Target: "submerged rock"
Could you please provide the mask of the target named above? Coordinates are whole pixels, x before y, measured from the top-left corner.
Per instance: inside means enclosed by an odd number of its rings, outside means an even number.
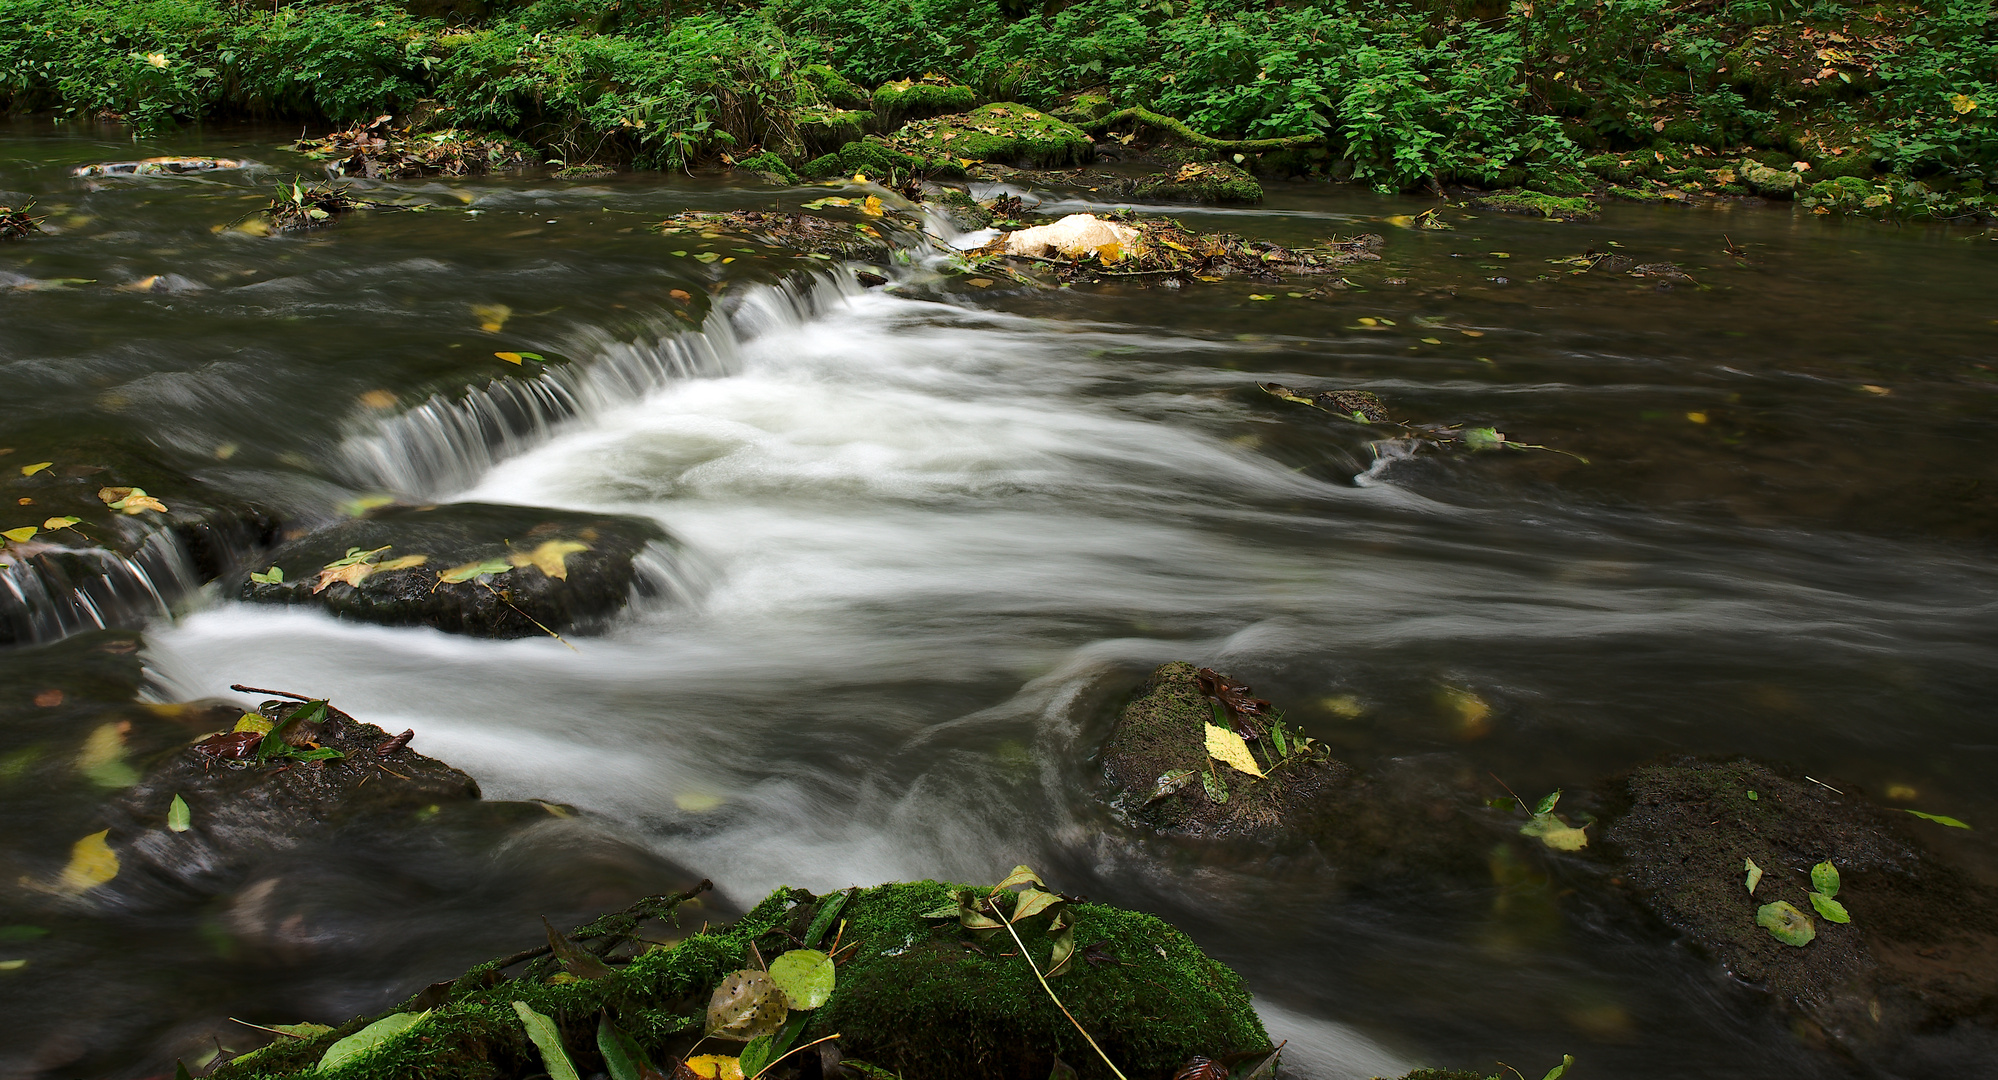
[[[251,163],[236,159],[191,157],[155,157],[136,161],[103,163],[75,167],[71,171],[72,176],[83,178],[118,176],[172,175],[242,169]]]
[[[1600,213],[1595,204],[1585,197],[1563,197],[1527,189],[1516,189],[1474,197],[1471,202],[1476,207],[1510,213],[1534,215],[1553,220],[1571,221],[1595,219]]]
[[[877,226],[806,214],[771,211],[689,211],[674,215],[656,226],[664,233],[726,234],[767,245],[835,259],[861,259],[882,257],[892,245]]]
[[[1253,176],[1232,163],[1188,163],[1175,171],[1142,178],[1131,185],[1130,194],[1137,199],[1206,203],[1257,203],[1264,198],[1263,188]]]
[[[1737,976],[1767,989],[1833,1041],[1862,1054],[1962,1020],[1998,1021],[1998,895],[1943,862],[1911,836],[1911,830],[1933,827],[1749,760],[1715,761],[1687,758],[1635,770],[1623,782],[1624,807],[1613,810],[1605,838],[1619,873],[1642,906],[1689,937]],[[1782,942],[1757,921],[1760,910],[1778,902],[1788,904],[1813,926],[1814,938],[1800,947]],[[1851,921],[1835,922],[1813,901],[1811,868],[1823,862],[1837,868],[1834,900]],[[1748,887],[1751,860],[1761,870],[1752,893]]]
[[[647,519],[512,506],[468,503],[425,508],[395,507],[329,526],[279,547],[269,555],[268,568],[241,581],[239,598],[259,603],[316,605],[344,618],[387,625],[427,625],[447,632],[503,638],[603,627],[641,584],[636,559],[650,545],[668,540],[664,531]]]
[[[598,1032],[606,1021],[668,1076],[699,1039],[714,991],[730,976],[801,945],[830,949],[836,934],[842,956],[822,1004],[777,1006],[774,1016],[792,1021],[776,1038],[798,1047],[837,1033],[838,1038],[788,1060],[812,1075],[900,1076],[909,1080],[1007,1080],[1055,1073],[1057,1057],[1087,1077],[1106,1073],[1094,1051],[1051,1000],[1005,930],[987,937],[966,932],[954,916],[960,895],[986,896],[988,891],[924,880],[824,896],[780,888],[739,920],[626,959],[612,950],[632,918],[615,916],[577,929],[572,953],[602,957],[606,963],[535,959],[509,979],[505,960],[479,966],[438,992],[405,1002],[401,1013],[430,1009],[420,1026],[383,1044],[367,1061],[371,1077],[437,1080],[520,1080],[549,1070],[526,1033],[516,1001],[549,1018],[565,1051],[584,1076],[606,1070]],[[1271,1045],[1236,974],[1202,953],[1185,935],[1152,916],[1042,893],[1061,904],[1078,946],[1064,973],[1052,981],[1068,1010],[1128,1077],[1166,1078],[1195,1055],[1217,1058],[1268,1051]],[[221,1080],[301,1076],[314,1070],[329,1046],[377,1018],[355,1018],[333,1032],[284,1041],[221,1068]],[[1023,917],[1018,928],[1027,954],[1046,970],[1054,948],[1046,915]],[[719,1035],[701,1042],[702,1053],[728,1056],[749,1051],[734,1037]],[[660,897],[632,909],[655,918],[674,909],[678,897]]]

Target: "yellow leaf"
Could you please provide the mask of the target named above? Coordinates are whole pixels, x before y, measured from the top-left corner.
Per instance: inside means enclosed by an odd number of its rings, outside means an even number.
[[[567,574],[565,560],[567,554],[590,550],[589,545],[572,540],[550,540],[540,544],[530,553],[512,552],[508,557],[514,567],[534,566],[547,576],[559,580],[566,580]]]
[[[877,217],[885,215],[880,197],[870,195],[865,200],[861,208],[864,214]]]
[[[99,499],[108,506],[121,501],[133,493],[136,489],[129,487],[102,487],[98,493]]]
[[[388,409],[393,407],[398,403],[398,398],[393,392],[383,389],[377,389],[360,394],[358,401],[365,406],[374,409]]]
[[[702,1055],[685,1060],[686,1067],[696,1075],[707,1080],[745,1080],[738,1058],[718,1055]]]
[[[327,568],[320,571],[312,592],[316,595],[337,582],[344,582],[357,588],[380,567],[376,564],[365,562],[356,562],[347,565]]]
[[[243,713],[232,728],[232,732],[241,732],[248,731],[266,735],[272,730],[274,725],[270,720],[256,713]]]
[[[1953,110],[1960,115],[1968,114],[1978,108],[1979,103],[1966,95],[1959,93],[1954,95],[1949,99]]]
[[[519,365],[523,363],[523,355],[517,352],[503,351],[492,354],[498,358],[514,364]]]
[[[102,830],[78,840],[73,846],[71,859],[57,883],[58,889],[69,894],[78,895],[112,880],[120,870],[119,858],[107,843],[108,830]]]
[[[1099,246],[1096,251],[1099,261],[1105,264],[1113,264],[1120,261],[1124,258],[1124,253],[1121,245],[1113,242]]]
[[[1226,728],[1208,723],[1205,727],[1206,751],[1208,755],[1242,772],[1260,777],[1265,775],[1242,738]]]
[[[21,467],[21,473],[24,477],[33,475],[52,466],[53,463],[49,461],[44,461]]]
[[[42,527],[52,531],[71,527],[81,522],[80,518],[73,516],[63,516],[61,517],[51,517],[45,520]]]
[[[480,321],[481,330],[491,333],[499,332],[512,314],[512,308],[503,305],[473,305],[471,311]]]
[[[135,515],[146,510],[151,510],[164,513],[168,509],[162,502],[140,491],[135,490],[134,494],[121,501],[115,508],[129,515]]]
[[[377,564],[375,568],[377,571],[384,572],[424,566],[428,560],[428,555],[416,554],[401,557]]]
[[[26,526],[0,532],[0,536],[4,536],[10,540],[18,542],[25,542],[29,540],[40,531],[36,526]]]

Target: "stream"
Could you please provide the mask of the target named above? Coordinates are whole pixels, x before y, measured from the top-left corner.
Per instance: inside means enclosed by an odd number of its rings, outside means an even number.
[[[0,468],[43,460],[25,431],[148,445],[213,488],[313,523],[354,498],[497,502],[646,516],[678,540],[656,589],[600,636],[483,641],[253,605],[145,570],[115,603],[28,636],[59,637],[99,621],[140,630],[152,698],[227,697],[232,682],[316,694],[476,777],[488,799],[543,800],[578,810],[590,828],[475,861],[358,835],[284,879],[285,931],[248,932],[241,895],[192,914],[78,910],[37,916],[27,893],[0,901],[0,923],[37,922],[54,933],[0,944],[0,1007],[0,1077],[151,1077],[249,1022],[340,1021],[536,940],[540,928],[707,876],[733,911],[782,884],[818,890],[924,877],[986,882],[1025,862],[1067,892],[1160,914],[1243,975],[1295,1075],[1333,1080],[1505,1061],[1536,1077],[1569,1052],[1588,1078],[1998,1076],[1998,1065],[1944,1038],[1911,1047],[1902,1066],[1856,1065],[1797,1036],[1779,1011],[1662,930],[1602,919],[1556,892],[1525,913],[1501,881],[1363,884],[1303,858],[1259,862],[1152,841],[1119,823],[1092,758],[1123,704],[1159,663],[1183,658],[1242,679],[1355,767],[1442,761],[1493,797],[1579,789],[1666,754],[1755,755],[1975,826],[1922,835],[1977,878],[1998,881],[1998,563],[1998,300],[1988,236],[1794,214],[1787,205],[1607,206],[1599,222],[1560,224],[1447,207],[1448,232],[1396,227],[1435,201],[1280,182],[1254,210],[1172,209],[1188,226],[1289,243],[1379,231],[1384,259],[1348,270],[1353,288],[1251,282],[982,289],[910,261],[883,290],[838,267],[803,275],[757,255],[699,263],[649,227],[681,209],[794,208],[828,191],[684,176],[444,178],[371,187],[426,210],[361,213],[309,234],[259,238],[227,227],[310,165],[272,128],[214,128],[136,144],[116,128],[0,125],[0,204],[34,200],[48,231],[0,249]],[[1473,453],[1391,444],[1260,391],[1257,383],[1373,391],[1399,420],[1492,427],[1533,448]],[[4,767],[18,740],[0,732],[5,882],[69,849],[75,776]],[[73,166],[160,154],[242,157],[258,167],[199,175],[75,180]],[[1690,280],[1668,283],[1561,262],[1593,250],[1678,266]],[[34,664],[0,664],[0,699],[26,701],[41,688]],[[492,355],[511,349],[562,359],[543,380]],[[1041,195],[1060,212],[1112,205],[1070,190]],[[671,294],[718,295],[704,322]]]

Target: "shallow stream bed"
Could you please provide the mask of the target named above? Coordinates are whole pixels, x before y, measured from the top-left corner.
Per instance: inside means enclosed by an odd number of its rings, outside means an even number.
[[[1794,215],[1787,206],[1607,207],[1600,222],[1564,225],[1446,207],[1447,232],[1391,224],[1433,202],[1276,183],[1262,209],[1181,213],[1187,224],[1289,243],[1380,231],[1384,258],[1326,282],[977,289],[897,267],[907,284],[866,290],[844,271],[788,277],[761,252],[716,246],[709,262],[648,227],[679,209],[795,207],[826,192],[684,177],[445,179],[375,188],[427,210],[366,213],[296,237],[229,229],[307,165],[271,130],[210,131],[137,146],[116,131],[0,127],[0,205],[35,199],[47,233],[0,246],[0,468],[46,460],[35,439],[100,438],[150,445],[203,483],[309,522],[365,497],[514,503],[652,517],[681,542],[652,592],[602,636],[487,642],[240,604],[213,587],[105,615],[143,626],[143,660],[159,701],[226,695],[231,682],[319,695],[477,777],[488,798],[548,800],[595,821],[588,872],[534,874],[563,840],[465,866],[359,834],[255,897],[220,897],[194,915],[48,907],[24,881],[70,848],[64,808],[91,795],[75,769],[0,731],[2,922],[53,931],[3,940],[0,1076],[152,1076],[247,1022],[339,1021],[534,940],[542,914],[577,918],[691,875],[743,906],[781,883],[817,889],[926,877],[984,882],[1027,862],[1067,891],[1161,914],[1244,975],[1300,1076],[1361,1079],[1422,1064],[1538,1071],[1571,1052],[1589,1077],[1998,1076],[1985,1047],[1942,1038],[1861,1068],[1822,1048],[1664,929],[1608,918],[1498,859],[1444,882],[1357,883],[1305,857],[1268,862],[1148,841],[1111,814],[1093,755],[1125,700],[1157,663],[1186,658],[1241,678],[1356,766],[1424,759],[1498,795],[1571,792],[1664,754],[1750,754],[1976,827],[1927,837],[1974,876],[1998,880],[1998,566],[1998,292],[1990,237]],[[1399,421],[1490,427],[1545,450],[1419,451],[1261,392],[1257,383],[1373,391]],[[72,180],[71,166],[169,153],[246,157],[264,168],[179,177]],[[1594,250],[1681,269],[1675,281],[1561,262]],[[0,699],[26,706],[44,687],[34,664],[1,666]],[[548,356],[551,391],[463,391],[543,372],[495,352]],[[41,519],[9,504],[4,527]]]

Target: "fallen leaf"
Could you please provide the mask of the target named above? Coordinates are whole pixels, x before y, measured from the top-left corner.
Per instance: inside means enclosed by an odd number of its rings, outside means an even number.
[[[1521,835],[1538,838],[1548,848],[1563,851],[1579,851],[1586,847],[1588,842],[1584,829],[1570,826],[1551,813],[1534,814],[1531,821],[1519,829]]]
[[[375,1022],[331,1045],[319,1061],[320,1073],[329,1072],[349,1062],[371,1055],[389,1041],[415,1027],[430,1015],[430,1010],[419,1013],[396,1013]]]
[[[513,569],[513,563],[506,559],[490,559],[484,561],[467,563],[451,568],[439,573],[439,583],[461,583],[482,576],[503,574]]]
[[[20,471],[23,476],[32,476],[41,471],[50,468],[54,462],[48,461],[44,461],[21,467]]]
[[[1841,885],[1839,872],[1835,866],[1828,861],[1818,863],[1812,868],[1810,876],[1814,890],[1829,899],[1837,896]]]
[[[1816,936],[1815,926],[1810,918],[1787,901],[1778,901],[1758,908],[1756,922],[1779,941],[1792,946],[1801,947],[1810,943]]]
[[[862,212],[869,216],[879,217],[885,214],[882,202],[878,196],[871,195],[866,197],[861,207]]]
[[[249,576],[251,581],[262,584],[282,584],[285,580],[283,570],[273,564],[267,571],[262,573],[252,572]]]
[[[610,977],[612,970],[602,961],[565,936],[544,916],[543,921],[551,951],[562,964],[567,972],[579,979],[592,980]]]
[[[77,769],[98,786],[109,789],[129,787],[139,781],[137,771],[125,760],[125,735],[130,722],[112,722],[96,726],[87,737],[75,760]]]
[[[1188,768],[1164,773],[1157,778],[1153,792],[1146,801],[1147,805],[1174,794],[1183,789],[1190,783],[1196,771]]]
[[[815,949],[795,949],[781,954],[771,962],[769,974],[783,994],[790,1009],[815,1009],[828,1000],[835,986],[835,971],[833,962],[827,954]]]
[[[1752,895],[1763,876],[1763,871],[1751,858],[1747,858],[1744,864],[1744,869],[1746,873],[1745,883],[1747,891]]]
[[[1207,755],[1245,773],[1260,777],[1265,775],[1250,752],[1243,738],[1227,728],[1208,723],[1205,727],[1205,748]]]
[[[966,283],[971,286],[983,289],[991,286],[995,283],[993,279],[977,277],[967,279]]]
[[[685,1060],[684,1064],[687,1069],[705,1080],[745,1080],[738,1058],[719,1055],[702,1055]]]
[[[41,530],[33,525],[9,530],[0,531],[0,535],[16,542],[27,542]]]
[[[63,516],[61,517],[50,517],[43,522],[42,528],[51,531],[69,528],[81,522],[80,518],[73,516]]]
[[[684,290],[676,289],[669,291],[669,296],[680,303],[687,303],[691,302],[692,297],[690,293]]]
[[[79,895],[112,880],[118,874],[120,867],[118,856],[107,843],[108,830],[102,830],[75,841],[70,859],[57,883],[58,890],[73,895]]]
[[[378,389],[362,393],[358,399],[361,404],[369,408],[380,410],[385,410],[393,407],[397,404],[399,399],[393,392],[383,389]]]
[[[59,689],[49,689],[37,693],[33,699],[36,706],[47,708],[61,705],[65,698],[64,692]]]
[[[473,305],[471,310],[475,317],[479,319],[481,329],[490,333],[498,333],[512,314],[512,309],[505,305]]]
[[[166,827],[171,831],[177,833],[187,832],[191,827],[191,809],[182,796],[176,794],[170,803],[166,819]]]
[[[493,354],[496,357],[505,361],[518,365],[522,364],[523,360],[522,354],[517,352],[504,351],[500,351]]]
[[[758,1035],[774,1033],[782,1026],[789,1014],[783,993],[766,971],[741,970],[724,977],[713,992],[706,1012],[705,1035],[747,1042]]]
[[[1970,829],[1970,826],[1958,819],[1949,816],[1932,814],[1915,810],[1902,808],[1906,812],[1923,819],[1938,823],[1953,828]]]
[[[1814,891],[1809,894],[1810,901],[1820,916],[1833,923],[1846,924],[1851,921],[1848,913],[1842,904],[1823,893]]]
[[[572,540],[550,540],[542,543],[528,553],[512,552],[509,557],[509,564],[514,567],[534,566],[548,577],[559,580],[566,580],[567,574],[565,559],[568,554],[590,550],[589,545]]]

